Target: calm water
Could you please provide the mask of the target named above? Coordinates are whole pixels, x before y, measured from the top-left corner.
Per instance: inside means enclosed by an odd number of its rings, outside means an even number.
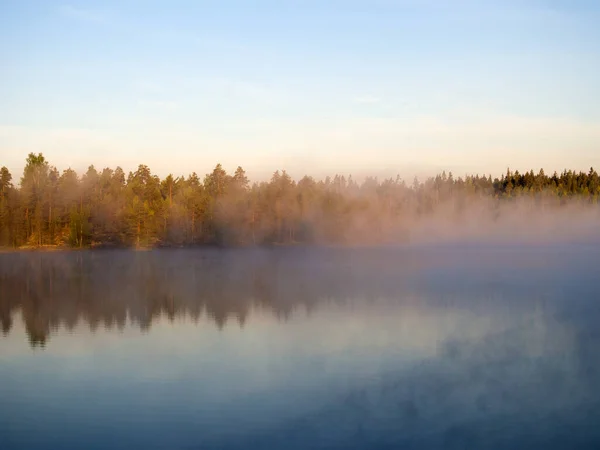
[[[391,448],[559,449],[600,448],[600,248],[581,245],[541,247],[469,247],[372,249],[190,250],[139,252],[116,251],[0,254],[0,443],[1,449],[92,449]]]

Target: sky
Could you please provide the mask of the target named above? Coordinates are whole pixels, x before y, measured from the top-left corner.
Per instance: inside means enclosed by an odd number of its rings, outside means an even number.
[[[28,152],[42,152],[56,168],[84,171],[91,165],[132,170],[144,163],[160,176],[208,173],[219,162],[230,172],[240,164],[252,179],[267,179],[276,169],[286,169],[292,176],[341,174],[388,176],[427,176],[446,169],[460,176],[471,172],[501,174],[507,169],[559,171],[568,168],[585,171],[600,164],[600,2],[592,0],[264,0],[172,1],[124,0],[54,2],[50,0],[0,0],[0,166],[6,165],[18,181]]]

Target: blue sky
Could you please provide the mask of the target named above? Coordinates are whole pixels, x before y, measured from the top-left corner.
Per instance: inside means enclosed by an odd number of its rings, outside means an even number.
[[[19,175],[28,151],[41,151],[61,170],[70,166],[81,172],[90,162],[99,167],[120,165],[128,171],[145,162],[158,174],[206,173],[219,161],[230,171],[241,164],[253,179],[263,178],[284,167],[294,176],[339,173],[412,176],[448,169],[460,174],[467,172],[503,173],[507,166],[520,170],[600,167],[600,2],[577,0],[476,0],[214,1],[51,1],[3,0],[0,4],[0,163]]]

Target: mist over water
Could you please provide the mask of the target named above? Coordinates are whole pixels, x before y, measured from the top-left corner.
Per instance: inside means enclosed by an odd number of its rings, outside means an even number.
[[[551,245],[489,244],[408,245],[383,248],[338,248],[312,247],[230,250],[98,251],[0,254],[0,315],[4,335],[0,339],[0,432],[4,449],[87,448],[170,448],[596,448],[600,442],[600,390],[600,332],[598,245],[562,242]]]

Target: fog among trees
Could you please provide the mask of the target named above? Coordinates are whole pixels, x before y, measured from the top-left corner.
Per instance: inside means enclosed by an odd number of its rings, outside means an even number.
[[[12,248],[51,246],[81,248],[101,246],[136,247],[216,245],[229,246],[250,246],[270,244],[299,244],[364,245],[493,238],[553,239],[559,236],[580,237],[598,232],[599,215],[600,177],[592,167],[587,173],[568,170],[558,173],[508,171],[498,177],[471,175],[460,177],[445,172],[425,180],[407,182],[399,177],[382,179],[370,177],[358,184],[351,176],[337,175],[319,181],[307,175],[295,181],[284,171],[276,171],[268,182],[251,183],[240,166],[230,175],[220,164],[202,178],[194,172],[186,176],[169,175],[162,180],[143,164],[127,175],[121,168],[97,170],[93,165],[81,176],[71,169],[60,171],[49,163],[42,154],[30,153],[19,181],[3,166],[0,172],[0,246]]]

